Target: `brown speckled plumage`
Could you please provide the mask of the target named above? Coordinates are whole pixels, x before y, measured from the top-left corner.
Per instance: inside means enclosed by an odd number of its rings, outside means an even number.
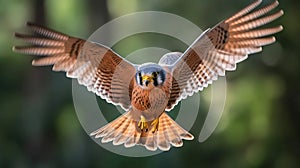
[[[150,64],[134,65],[127,61],[110,49],[105,46],[63,34],[32,23],[27,24],[33,31],[35,35],[25,35],[17,33],[14,36],[34,45],[30,46],[20,46],[14,47],[14,51],[26,54],[39,55],[43,56],[32,61],[33,65],[38,66],[53,65],[53,71],[65,71],[68,77],[77,79],[79,83],[87,87],[89,91],[93,92],[110,103],[120,106],[128,112],[90,134],[96,138],[102,138],[102,143],[111,142],[115,145],[124,144],[125,147],[131,147],[135,145],[143,145],[149,150],[169,150],[171,146],[178,147],[183,145],[183,140],[192,140],[194,136],[174,122],[165,112],[172,110],[177,103],[206,87],[220,76],[224,76],[226,71],[236,69],[236,64],[246,59],[249,54],[260,52],[264,46],[275,42],[274,34],[283,30],[282,26],[276,26],[272,28],[259,28],[283,15],[283,10],[269,14],[279,3],[276,1],[260,9],[254,10],[262,1],[257,0],[231,17],[221,22],[198,37],[192,45],[183,53],[175,52],[164,55],[158,64]],[[142,72],[144,76],[140,76]]]
[[[147,121],[151,121],[158,117],[163,113],[170,96],[170,89],[171,74],[167,72],[166,78],[166,82],[161,86],[151,88],[153,89],[146,90],[138,86],[138,85],[135,81],[134,84],[132,95],[132,113],[133,117],[136,121],[140,120],[140,116],[143,115],[146,119]]]

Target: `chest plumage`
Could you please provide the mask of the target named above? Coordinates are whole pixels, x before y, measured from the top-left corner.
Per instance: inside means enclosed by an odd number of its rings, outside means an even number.
[[[140,87],[136,81],[134,84],[131,100],[132,108],[134,115],[137,120],[142,115],[148,120],[152,120],[158,117],[165,109],[169,100],[170,94],[170,89],[171,85],[170,78],[170,73],[166,74],[166,79],[165,81],[162,85],[150,88],[151,89],[146,89],[142,87]]]

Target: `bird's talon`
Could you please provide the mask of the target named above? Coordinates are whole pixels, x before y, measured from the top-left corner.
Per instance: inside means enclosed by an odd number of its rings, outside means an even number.
[[[140,131],[144,131],[147,132],[148,130],[148,125],[146,120],[145,117],[141,116],[141,118],[139,122],[138,123],[138,127],[142,130]]]
[[[159,124],[159,120],[157,117],[156,119],[152,121],[151,125],[152,127],[151,131],[153,132],[151,133],[155,133],[158,129]]]

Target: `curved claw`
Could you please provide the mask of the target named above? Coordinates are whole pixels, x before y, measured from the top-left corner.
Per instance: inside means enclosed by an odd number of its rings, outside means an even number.
[[[152,121],[151,125],[152,127],[151,131],[153,132],[151,133],[155,133],[158,129],[159,123],[159,118],[156,118],[156,119]]]
[[[138,127],[142,130],[140,131],[144,131],[147,132],[148,130],[148,125],[146,120],[144,116],[141,116],[141,118],[139,122],[138,123]]]

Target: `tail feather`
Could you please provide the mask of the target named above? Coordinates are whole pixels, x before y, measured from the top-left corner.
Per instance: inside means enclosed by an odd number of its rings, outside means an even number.
[[[102,137],[103,138],[108,136],[112,133],[117,131],[120,126],[124,123],[125,123],[126,120],[128,120],[128,113],[125,113],[125,114],[116,119],[110,123],[93,132],[89,135],[94,136],[96,137],[94,138],[98,138]]]
[[[159,117],[159,121],[157,133],[157,145],[159,149],[163,151],[167,151],[171,148],[170,141],[168,134],[169,134],[168,128],[169,126],[168,122],[169,122],[167,118],[168,116],[164,113]],[[167,117],[164,116],[166,115]]]
[[[124,142],[124,146],[128,148],[131,147],[135,146],[135,144],[139,141],[140,135],[140,133],[136,131],[136,125],[135,127],[136,122],[133,120],[131,121],[135,124],[131,124],[128,128],[124,133],[127,135],[132,135],[128,137],[124,136],[122,137],[125,137],[124,140],[125,138]]]
[[[191,140],[194,138],[193,135],[188,132],[181,127],[171,118],[165,113],[163,113],[160,118],[160,126],[159,130],[162,127],[164,133],[167,141],[173,146],[176,147],[180,147],[184,144],[183,143],[182,139],[187,140]]]
[[[159,149],[163,151],[168,151],[172,146],[177,147],[182,147],[183,143],[182,139],[188,140],[192,140],[194,136],[182,128],[170,117],[164,112],[159,118],[159,123],[157,132],[152,133],[152,131],[145,132],[141,132],[137,126],[137,122],[131,117],[130,111],[129,111],[105,126],[95,131],[90,134],[91,136],[95,136],[95,138],[102,138],[101,142],[104,143],[111,142],[112,140],[113,145],[119,145],[124,144],[125,147],[131,147],[136,145],[140,145],[145,146],[146,149],[153,151]]]
[[[151,151],[156,151],[157,149],[157,143],[156,145],[157,141],[156,143],[157,134],[153,134],[153,136],[148,136],[146,139],[145,137],[146,141],[144,145],[146,148],[147,149]]]
[[[127,134],[132,135],[134,133],[135,129],[132,124],[133,120],[131,120],[128,125],[127,130],[125,126],[123,130],[122,128],[122,132],[121,130],[119,134],[113,141],[113,145],[120,145],[124,143],[128,140],[129,137],[121,135],[123,134],[123,131],[125,135],[129,135]]]

